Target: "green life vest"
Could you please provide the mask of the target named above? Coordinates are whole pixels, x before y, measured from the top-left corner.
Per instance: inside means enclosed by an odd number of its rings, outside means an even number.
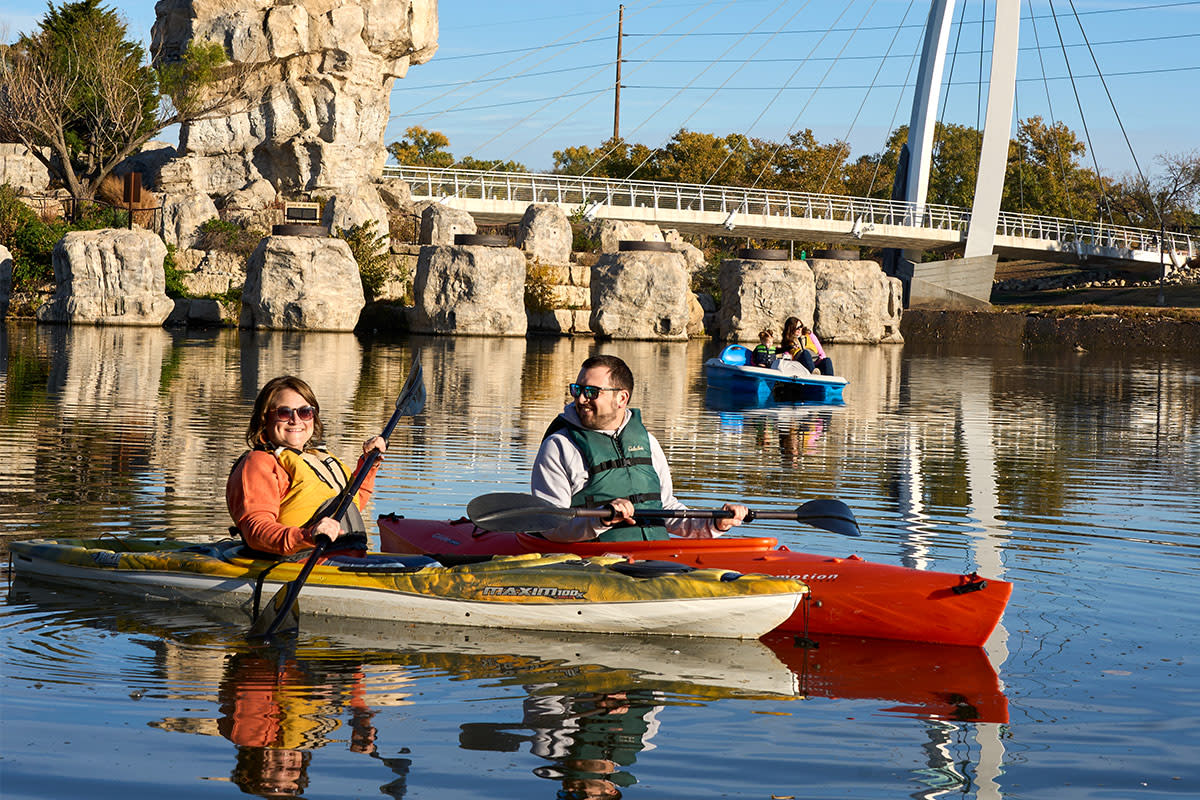
[[[571,498],[571,507],[594,507],[619,498],[628,498],[637,510],[661,510],[661,484],[652,462],[649,433],[644,426],[638,409],[630,409],[632,419],[616,436],[589,430],[569,421],[561,415],[552,422],[543,438],[562,431],[581,453],[589,474],[588,483]],[[595,541],[667,540],[669,534],[663,525],[642,525],[631,524],[613,526],[599,535]]]

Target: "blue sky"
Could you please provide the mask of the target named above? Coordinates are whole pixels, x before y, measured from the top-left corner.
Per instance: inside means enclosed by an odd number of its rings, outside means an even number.
[[[736,132],[778,141],[795,129],[812,128],[819,140],[847,139],[855,155],[881,150],[889,130],[908,121],[917,53],[929,0],[628,0],[625,4],[620,132],[628,140],[660,147],[681,127],[720,134]],[[440,3],[439,52],[429,64],[416,66],[394,88],[386,142],[396,141],[414,123],[446,133],[455,156],[518,160],[533,169],[550,169],[553,151],[576,144],[596,145],[612,134],[614,68],[618,3],[526,0],[520,4],[446,0]],[[1200,149],[1200,2],[1140,2],[1136,0],[1024,0],[1016,107],[1022,119],[1035,114],[1066,123],[1091,145],[1086,162],[1108,176],[1133,171],[1135,158],[1145,172],[1158,172],[1156,156]],[[942,120],[975,126],[987,108],[978,91],[981,68],[986,81],[994,1],[964,0],[956,11]],[[8,40],[34,27],[46,3],[8,0],[0,12],[0,29]],[[127,0],[110,4],[127,16],[132,34],[148,39],[155,12],[151,0]]]

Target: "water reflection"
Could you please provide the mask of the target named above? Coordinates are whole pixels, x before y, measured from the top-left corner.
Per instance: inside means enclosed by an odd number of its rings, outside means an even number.
[[[654,747],[655,734],[672,719],[667,710],[735,699],[792,703],[818,698],[857,699],[885,714],[954,722],[1007,723],[1007,703],[985,655],[979,649],[827,637],[814,644],[787,636],[769,636],[763,642],[655,637],[549,634],[305,618],[301,637],[279,646],[254,645],[244,640],[245,618],[232,610],[145,604],[19,580],[8,593],[10,624],[36,620],[24,653],[46,653],[43,659],[6,665],[11,678],[55,681],[95,656],[85,651],[70,653],[55,643],[62,629],[80,625],[114,632],[152,653],[152,662],[135,658],[109,676],[139,687],[135,693],[183,701],[188,713],[147,720],[158,731],[225,738],[234,747],[229,776],[244,792],[269,796],[302,796],[322,750],[332,747],[375,759],[394,776],[380,791],[400,798],[415,761],[394,737],[411,738],[405,710],[437,688],[430,682],[441,676],[481,684],[470,696],[503,690],[514,695],[515,709],[498,708],[492,720],[469,703],[457,709],[458,747],[471,751],[528,752],[536,761],[530,772],[560,784],[567,796],[619,796],[620,789],[636,783],[635,763]],[[85,705],[71,710],[72,715],[91,713]]]

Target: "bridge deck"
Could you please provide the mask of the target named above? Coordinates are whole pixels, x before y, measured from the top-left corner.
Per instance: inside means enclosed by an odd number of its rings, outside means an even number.
[[[588,220],[607,218],[649,223],[687,233],[743,236],[760,239],[807,240],[877,247],[929,250],[947,249],[964,244],[970,220],[969,210],[931,203],[919,208],[907,202],[750,188],[626,180],[547,174],[494,172],[387,165],[384,176],[403,178],[411,187],[414,199],[436,200],[467,211],[481,224],[502,224],[519,221],[530,203],[553,203]],[[997,223],[996,253],[1006,257],[1080,262],[1147,269],[1163,261],[1178,266],[1200,255],[1200,243],[1189,235],[1110,225],[1075,220],[1002,212]]]

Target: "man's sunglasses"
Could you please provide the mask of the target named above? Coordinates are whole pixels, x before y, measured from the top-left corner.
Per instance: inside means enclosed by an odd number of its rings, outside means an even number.
[[[272,416],[278,421],[282,422],[291,420],[297,418],[302,421],[311,421],[318,410],[312,406],[306,405],[294,409],[286,406],[281,406],[277,407],[270,412],[268,416]]]
[[[619,388],[607,387],[602,387],[591,385],[583,385],[576,383],[572,383],[568,385],[568,390],[572,398],[579,398],[581,394],[586,400],[595,400],[602,391],[609,391],[614,392],[623,391]]]

